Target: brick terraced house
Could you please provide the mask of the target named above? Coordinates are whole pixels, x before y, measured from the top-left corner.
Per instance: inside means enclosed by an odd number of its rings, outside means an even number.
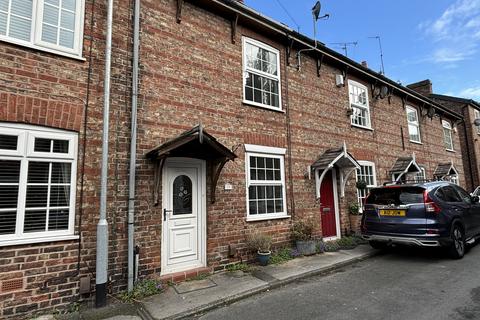
[[[479,140],[480,134],[480,123],[474,121],[480,118],[480,103],[474,100],[451,96],[437,94],[433,93],[431,80],[427,79],[406,86],[416,91],[436,102],[442,105],[448,109],[462,116],[462,121],[458,123],[458,133],[461,146],[465,180],[465,189],[472,193],[480,184],[480,173],[479,168],[480,162],[480,144]],[[451,173],[454,174],[453,170]]]
[[[139,255],[139,277],[158,275],[176,281],[203,272],[219,270],[241,258],[250,258],[245,248],[246,235],[257,232],[272,234],[276,247],[289,243],[292,222],[313,217],[318,223],[317,236],[332,240],[358,228],[348,221],[348,205],[364,200],[367,190],[356,190],[356,179],[366,181],[368,188],[387,182],[420,179],[447,178],[464,186],[465,180],[458,126],[463,117],[442,105],[355,62],[314,41],[234,0],[145,0],[141,2],[139,91],[134,236]],[[11,0],[0,2],[0,318],[25,317],[89,297],[90,283],[95,277],[96,236],[99,208],[106,8],[103,0]],[[109,289],[113,294],[127,288],[127,217],[132,74],[132,2],[120,0],[114,6],[108,190],[109,255],[108,260]],[[448,164],[448,175],[437,175]]]

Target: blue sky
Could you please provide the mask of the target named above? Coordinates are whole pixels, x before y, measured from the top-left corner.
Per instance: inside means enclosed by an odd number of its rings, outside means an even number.
[[[386,76],[404,85],[426,79],[431,79],[435,93],[459,96],[480,101],[480,0],[403,0],[399,1],[371,0],[322,0],[322,14],[329,13],[330,19],[317,22],[317,39],[338,52],[344,53],[340,46],[332,43],[358,42],[356,46],[348,46],[348,57],[358,62],[365,60],[373,70],[380,71],[380,57],[378,40],[368,38],[374,36],[381,36]],[[245,0],[245,4],[262,13],[295,29],[299,25],[301,33],[313,37],[313,25],[311,15],[311,9],[317,0]],[[282,4],[296,22],[294,22],[282,8]]]

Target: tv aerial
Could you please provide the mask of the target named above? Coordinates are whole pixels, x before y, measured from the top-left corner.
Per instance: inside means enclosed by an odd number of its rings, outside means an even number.
[[[380,56],[381,65],[381,69],[380,74],[385,75],[384,65],[383,58],[383,52],[381,40],[380,36],[376,35],[378,36],[367,37],[371,39],[376,39],[378,40]]]
[[[348,56],[348,47],[356,47],[358,45],[358,41],[354,41],[356,42],[341,42],[329,43],[333,45],[337,45],[341,48],[340,49],[344,50],[344,53],[347,58]]]
[[[297,54],[298,65],[297,66],[297,70],[300,70],[301,62],[301,61],[300,57],[302,52],[305,52],[314,50],[317,48],[316,29],[316,24],[318,20],[325,20],[329,18],[330,16],[329,14],[325,14],[322,16],[320,16],[321,9],[321,5],[320,1],[317,1],[313,7],[312,10],[313,25],[314,31],[314,48],[304,49],[299,50]]]

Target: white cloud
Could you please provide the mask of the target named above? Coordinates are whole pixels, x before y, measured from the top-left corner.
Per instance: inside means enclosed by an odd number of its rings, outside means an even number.
[[[446,62],[448,63],[461,61],[467,59],[475,53],[475,49],[471,48],[470,50],[461,50],[461,51],[454,48],[443,47],[441,48],[436,49],[433,53],[432,58],[431,60],[437,63],[442,63]]]
[[[470,58],[478,51],[479,47],[478,39],[480,39],[480,0],[457,0],[452,4],[438,18],[431,21],[426,21],[418,25],[433,42],[436,47],[428,60],[435,63],[453,63],[465,60]]]
[[[458,96],[466,98],[474,99],[475,100],[480,101],[480,84],[479,86],[467,88],[461,91]]]

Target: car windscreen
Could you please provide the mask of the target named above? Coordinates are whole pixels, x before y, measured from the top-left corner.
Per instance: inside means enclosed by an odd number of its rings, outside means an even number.
[[[425,189],[418,187],[385,187],[387,188],[372,189],[365,203],[367,204],[384,205],[407,205],[412,204],[423,203],[423,194]]]

